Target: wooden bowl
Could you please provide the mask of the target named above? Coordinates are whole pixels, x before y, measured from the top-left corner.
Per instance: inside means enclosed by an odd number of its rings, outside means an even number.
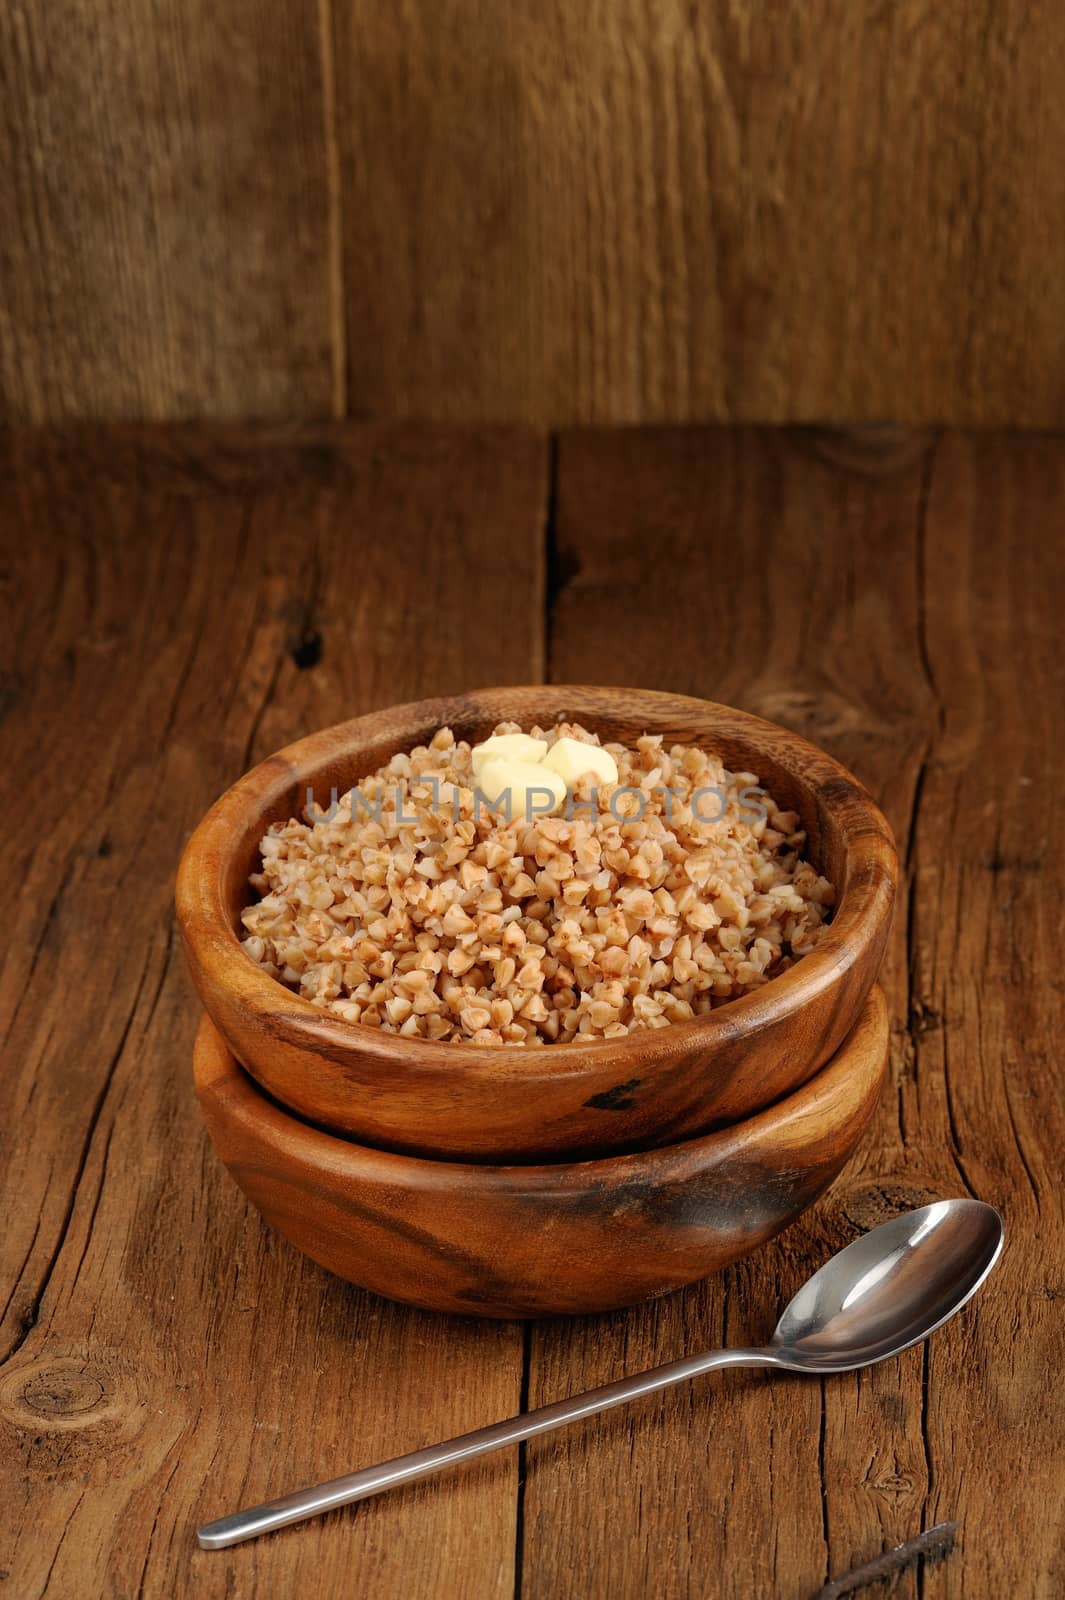
[[[210,1137],[233,1177],[269,1224],[320,1265],[365,1288],[428,1309],[499,1317],[588,1312],[635,1303],[705,1277],[765,1241],[796,1219],[833,1181],[861,1138],[882,1087],[887,1060],[888,1018],[882,991],[875,987],[852,1033],[827,1066],[785,1100],[739,1124],[682,1144],[609,1158],[550,1166],[480,1166],[410,1157],[363,1147],[305,1124],[272,1102],[241,1069],[212,1023],[204,1017],[195,1045],[195,1086]]]
[[[526,1160],[649,1147],[726,1125],[770,1104],[808,1080],[846,1038],[876,977],[889,926],[898,870],[889,827],[871,799],[844,767],[797,735],[735,710],[687,697],[621,689],[545,686],[496,689],[391,708],[314,734],[273,755],[237,782],[212,808],[188,842],[177,879],[177,913],[191,972],[205,1008],[242,1064],[277,1099],[310,1120],[384,1149],[449,1158]],[[576,719],[606,738],[629,742],[647,731],[714,749],[732,770],[752,770],[777,801],[799,812],[808,835],[808,855],[842,891],[835,915],[815,950],[770,983],[698,1019],[594,1044],[521,1048],[462,1046],[400,1037],[331,1017],[266,974],[242,950],[236,930],[267,825],[303,812],[308,788],[323,805],[402,749],[408,750],[446,723],[461,737],[478,740],[505,718],[527,726]]]

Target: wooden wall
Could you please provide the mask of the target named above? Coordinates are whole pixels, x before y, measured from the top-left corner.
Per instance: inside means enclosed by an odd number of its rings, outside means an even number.
[[[6,0],[0,6],[0,418],[389,415],[544,422],[733,419],[1065,424],[1065,5],[1057,0],[364,0]]]

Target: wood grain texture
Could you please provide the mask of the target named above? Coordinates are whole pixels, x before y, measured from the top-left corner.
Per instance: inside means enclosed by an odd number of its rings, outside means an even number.
[[[770,6],[553,0],[535,7],[470,0],[402,0],[385,12],[339,0],[336,7],[348,348],[352,410],[461,418],[512,417],[551,422],[707,420],[1061,423],[1065,416],[1065,247],[1059,221],[1065,207],[1065,12],[1047,3],[966,4],[966,0],[793,0]]]
[[[221,1556],[195,1551],[193,1525],[245,1498],[344,1468],[355,1448],[376,1457],[495,1419],[520,1402],[521,1334],[509,1326],[430,1318],[354,1292],[266,1232],[214,1158],[195,1107],[188,1067],[198,1007],[181,969],[171,920],[173,873],[184,839],[210,799],[252,760],[314,726],[395,698],[475,680],[536,675],[542,662],[542,529],[547,477],[544,443],[526,435],[454,435],[380,430],[158,435],[150,431],[0,439],[4,667],[1,679],[4,815],[1,861],[13,896],[0,976],[3,1023],[0,1410],[3,1584],[19,1600],[84,1600],[85,1596],[349,1594],[352,1571],[374,1595],[510,1595],[513,1589],[515,1469],[503,1460],[436,1493],[404,1496],[353,1522]],[[462,608],[471,565],[478,570],[485,612],[477,629],[441,633],[431,650],[410,648],[410,634]]]
[[[559,1159],[665,1145],[742,1119],[796,1089],[834,1054],[852,1030],[880,967],[894,906],[898,873],[895,845],[882,815],[847,770],[792,732],[704,700],[641,690],[567,686],[491,689],[388,708],[299,740],[244,776],[213,805],[186,846],[176,881],[178,924],[193,980],[209,1015],[242,1065],[283,1106],[357,1141],[411,1154],[491,1163]],[[507,721],[529,728],[573,721],[629,745],[645,734],[714,750],[732,772],[754,772],[775,800],[798,813],[808,841],[803,851],[840,891],[838,904],[814,951],[765,986],[700,1019],[589,1046],[559,1043],[529,1051],[411,1039],[343,1022],[278,983],[249,960],[237,937],[261,840],[270,826],[303,813],[309,793],[324,808],[400,751],[427,744],[442,725],[473,744]]]
[[[882,1103],[872,1136],[835,1191],[781,1239],[707,1284],[630,1314],[539,1327],[532,1339],[528,1405],[704,1347],[763,1339],[781,1305],[829,1250],[901,1208],[972,1190],[1005,1211],[1008,1243],[1001,1267],[965,1317],[896,1362],[815,1390],[729,1377],[712,1392],[662,1397],[638,1413],[526,1447],[523,1575],[525,1596],[772,1596],[805,1600],[825,1581],[936,1521],[960,1519],[959,1551],[939,1568],[902,1577],[894,1592],[907,1600],[982,1600],[1013,1592],[1047,1600],[1061,1589],[1063,1482],[1058,1437],[1065,1327],[1060,1310],[1065,1231],[1059,1176],[1063,1104],[1060,1064],[1051,1056],[1062,1018],[1055,917],[1063,865],[1038,799],[1060,783],[1058,620],[1065,595],[1060,525],[1065,499],[1065,447],[1060,440],[720,432],[570,435],[560,445],[550,672],[630,679],[638,662],[646,683],[716,696],[796,726],[846,761],[878,795],[907,854],[907,914],[897,919],[886,983],[893,1013],[893,1094]]]
[[[540,534],[547,499],[543,444],[513,435],[374,430],[130,430],[0,438],[3,802],[0,863],[14,888],[0,977],[6,1043],[0,1116],[3,1230],[1,1566],[15,1595],[271,1596],[295,1591],[506,1600],[671,1600],[682,1595],[808,1600],[823,1582],[933,1523],[961,1518],[955,1554],[896,1585],[899,1600],[1056,1600],[1062,1589],[1061,1373],[1065,1364],[1059,901],[1063,898],[1052,801],[1062,781],[1060,620],[1065,606],[1063,439],[710,431],[571,435],[559,444],[550,610],[551,673],[707,694],[791,725],[841,757],[876,792],[907,851],[906,890],[886,976],[892,1015],[891,1086],[863,1151],[809,1217],[719,1279],[635,1311],[529,1327],[526,1400],[534,1405],[715,1343],[763,1339],[783,1302],[831,1250],[891,1213],[970,1186],[1006,1212],[1003,1263],[960,1320],[890,1366],[818,1387],[729,1376],[527,1448],[522,1503],[512,1459],[223,1556],[194,1552],[191,1524],[244,1499],[390,1454],[513,1412],[521,1395],[522,1356],[514,1329],[406,1312],[338,1284],[263,1232],[209,1152],[186,1079],[197,1006],[168,936],[171,877],[183,839],[214,793],[270,749],[345,715],[412,695],[539,676],[544,660]],[[476,633],[440,623],[442,604],[465,605],[474,563],[487,552]],[[404,650],[411,618],[423,645]]]
[[[316,6],[297,0],[267,0],[267,4],[111,0],[58,0],[47,5],[5,5],[0,19],[0,419],[35,422],[72,418],[321,417],[344,411],[332,238],[336,233],[330,178],[325,71]]]
[[[1065,95],[1065,9],[1047,0],[774,0],[774,4],[551,0],[398,0],[387,6],[336,0],[133,5],[127,0],[59,0],[3,7],[0,25],[0,415],[10,419],[350,414],[552,423],[740,420],[1061,425],[1065,420]]]
[[[234,1178],[272,1226],[318,1262],[352,1282],[425,1309],[500,1317],[586,1313],[636,1303],[706,1277],[789,1226],[836,1178],[865,1133],[883,1086],[888,1052],[888,1015],[882,991],[874,985],[849,1036],[827,1064],[797,1090],[735,1126],[663,1148],[551,1165],[483,1165],[410,1157],[359,1145],[307,1125],[265,1096],[239,1065],[209,1018],[202,1020],[194,1049],[196,1090],[212,1142]]]

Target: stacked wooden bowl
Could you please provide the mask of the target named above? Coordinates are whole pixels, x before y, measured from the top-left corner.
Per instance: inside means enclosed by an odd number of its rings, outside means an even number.
[[[886,1007],[875,982],[890,920],[898,870],[890,831],[869,796],[837,762],[791,732],[710,702],[640,691],[550,686],[502,689],[394,708],[321,732],[283,750],[242,778],[210,811],[189,842],[178,874],[177,911],[190,968],[207,1013],[196,1042],[195,1081],[208,1130],[224,1163],[269,1222],[316,1261],[366,1288],[428,1308],[505,1317],[605,1309],[673,1289],[716,1270],[787,1226],[831,1183],[858,1143],[875,1105],[887,1063]],[[529,726],[576,720],[622,743],[649,732],[716,750],[733,770],[753,770],[776,800],[800,813],[810,858],[840,889],[834,918],[812,954],[760,989],[693,1021],[589,1045],[516,1049],[457,1046],[403,1038],[333,1019],[268,976],[243,953],[237,931],[261,837],[270,823],[301,813],[310,789],[321,802],[447,723],[460,738],[479,740],[503,719]]]

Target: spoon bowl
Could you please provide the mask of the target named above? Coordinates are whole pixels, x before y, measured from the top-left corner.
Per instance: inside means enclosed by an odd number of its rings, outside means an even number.
[[[805,1283],[785,1309],[768,1348],[777,1358],[774,1364],[805,1372],[834,1373],[854,1370],[892,1356],[921,1341],[962,1307],[989,1275],[1003,1247],[1003,1219],[993,1207],[977,1200],[959,1198],[939,1201],[890,1220],[842,1250]]]

